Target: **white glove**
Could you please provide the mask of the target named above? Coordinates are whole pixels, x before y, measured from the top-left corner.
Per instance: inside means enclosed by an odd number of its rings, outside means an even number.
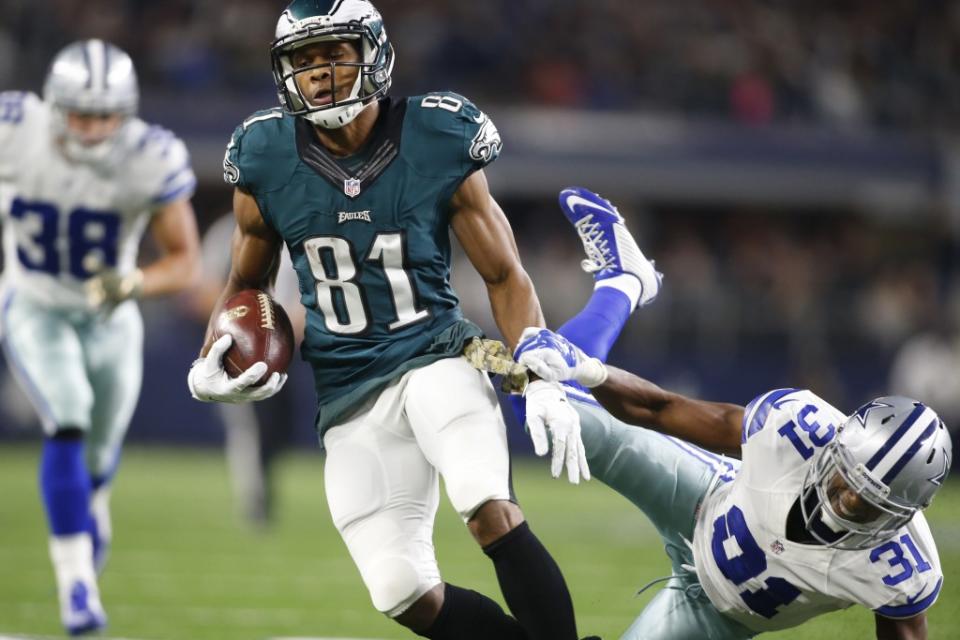
[[[544,456],[548,450],[547,427],[552,438],[552,450],[551,473],[554,478],[559,477],[564,466],[566,466],[568,479],[572,484],[578,484],[581,476],[586,480],[591,479],[581,435],[579,415],[569,402],[563,389],[559,383],[537,380],[528,384],[524,393],[526,401],[526,421],[537,456]]]
[[[277,393],[287,380],[287,374],[274,372],[263,385],[253,386],[266,372],[269,366],[264,362],[257,362],[241,374],[235,378],[229,377],[222,364],[223,356],[233,343],[232,335],[225,334],[212,344],[206,356],[195,360],[188,374],[188,386],[193,397],[198,400],[208,402],[238,403],[263,400]]]
[[[573,380],[586,387],[591,388],[603,384],[607,377],[606,367],[599,359],[590,357],[562,336],[547,329],[529,326],[522,334],[514,358],[543,380],[554,382]]]

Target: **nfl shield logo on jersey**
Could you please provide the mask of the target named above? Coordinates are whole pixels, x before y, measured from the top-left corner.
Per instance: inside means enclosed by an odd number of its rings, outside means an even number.
[[[361,183],[359,179],[354,178],[344,179],[344,193],[349,197],[355,197],[360,194],[361,188]]]

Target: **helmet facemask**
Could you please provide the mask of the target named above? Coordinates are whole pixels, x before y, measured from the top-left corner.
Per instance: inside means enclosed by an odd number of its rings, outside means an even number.
[[[81,135],[69,126],[68,122],[70,113],[89,115],[115,115],[111,113],[103,114],[88,114],[84,112],[70,110],[53,103],[51,125],[55,136],[59,142],[63,154],[71,161],[84,164],[99,165],[108,163],[117,146],[118,141],[124,128],[130,120],[131,115],[124,113],[116,114],[123,116],[120,124],[111,132],[100,141],[92,143],[85,141]]]
[[[850,550],[866,549],[893,536],[899,529],[910,521],[920,507],[901,504],[890,496],[890,489],[876,478],[862,463],[857,463],[841,443],[835,440],[823,450],[815,463],[809,468],[804,481],[801,499],[801,508],[805,527],[812,536],[828,547]],[[847,488],[855,492],[861,501],[878,514],[869,520],[859,521],[838,510],[835,501],[839,502],[838,493]],[[818,519],[840,537],[826,537],[815,524]]]
[[[952,445],[948,431],[935,412],[920,402],[900,396],[887,396],[870,401],[848,417],[833,439],[819,454],[808,469],[801,494],[801,507],[805,525],[810,534],[827,546],[844,549],[865,549],[892,537],[920,511],[928,506],[948,473],[952,458]]]
[[[138,81],[132,61],[126,53],[109,43],[94,39],[74,43],[61,50],[54,58],[44,84],[44,100],[51,106],[52,114],[51,126],[54,137],[58,140],[65,156],[72,161],[90,164],[104,164],[110,159],[125,126],[136,113],[139,101]],[[93,115],[121,115],[121,123],[101,141],[91,144],[67,125],[70,113]]]
[[[366,106],[389,91],[394,60],[393,49],[387,38],[380,16],[369,3],[358,3],[358,7],[345,7],[345,10],[368,11],[364,17],[338,23],[333,16],[324,15],[295,20],[288,10],[281,18],[278,28],[278,38],[270,45],[274,77],[280,101],[286,111],[293,115],[303,116],[314,124],[329,129],[340,128],[353,121]],[[331,41],[352,41],[359,45],[360,60],[356,62],[331,62],[294,69],[291,58],[294,51],[314,43]],[[313,105],[302,92],[296,80],[300,74],[313,72],[317,67],[329,67],[332,78],[332,102],[322,105]],[[336,72],[341,67],[355,67],[359,69],[354,85],[346,98],[337,99]]]

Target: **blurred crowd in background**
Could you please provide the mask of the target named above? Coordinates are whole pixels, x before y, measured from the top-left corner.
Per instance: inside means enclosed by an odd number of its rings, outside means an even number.
[[[928,129],[949,126],[960,108],[960,4],[949,0],[807,0],[655,0],[643,3],[618,0],[492,0],[477,2],[381,0],[378,4],[400,53],[397,83],[412,92],[449,86],[486,103],[520,103],[594,109],[652,109],[762,124],[777,121],[813,121],[840,126],[878,126]],[[156,88],[185,91],[241,93],[269,88],[269,74],[265,74],[266,48],[283,2],[272,0],[241,0],[225,3],[208,0],[2,0],[0,85],[25,84],[42,71],[59,45],[76,37],[103,37],[127,49],[137,62],[144,81]]]
[[[846,411],[873,394],[898,391],[929,401],[956,429],[960,424],[960,244],[950,212],[960,210],[960,163],[956,137],[960,130],[960,3],[947,0],[654,0],[646,3],[621,0],[490,0],[486,2],[378,0],[397,53],[395,94],[452,89],[469,96],[490,112],[515,107],[664,114],[675,120],[745,128],[794,127],[924,139],[933,149],[953,149],[930,173],[944,194],[915,213],[890,220],[868,209],[771,200],[751,204],[747,184],[743,202],[691,203],[666,197],[642,198],[628,188],[604,193],[619,203],[640,243],[667,276],[660,301],[637,314],[612,359],[675,388],[742,403],[772,386],[810,386]],[[147,111],[152,100],[171,100],[181,108],[236,102],[275,105],[267,48],[283,1],[0,0],[0,87],[38,90],[49,59],[64,44],[80,37],[103,37],[127,49],[138,65]],[[590,278],[578,271],[579,245],[554,204],[559,185],[550,192],[497,195],[516,229],[523,259],[536,284],[549,321],[554,327],[576,312],[590,291]],[[149,367],[140,421],[151,422],[151,408],[160,406],[150,376],[173,375],[179,403],[188,405],[183,379],[200,340],[200,321],[188,319],[187,304],[180,318],[146,308]],[[466,264],[458,264],[455,282],[468,314],[491,328],[485,292]],[[229,189],[208,179],[198,191],[198,214],[203,228],[229,208]],[[215,132],[224,142],[238,120],[214,114]],[[312,413],[312,395],[301,415],[306,433]],[[309,394],[310,381],[291,381]],[[192,131],[177,130],[190,144]],[[955,177],[944,175],[953,161]]]

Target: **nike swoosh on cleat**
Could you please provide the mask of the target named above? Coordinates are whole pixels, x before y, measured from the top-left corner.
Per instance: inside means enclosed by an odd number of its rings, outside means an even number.
[[[586,199],[578,195],[573,194],[566,196],[565,205],[572,211],[574,206],[578,204],[582,204],[594,209],[610,214],[616,215],[615,212],[608,208]]]

